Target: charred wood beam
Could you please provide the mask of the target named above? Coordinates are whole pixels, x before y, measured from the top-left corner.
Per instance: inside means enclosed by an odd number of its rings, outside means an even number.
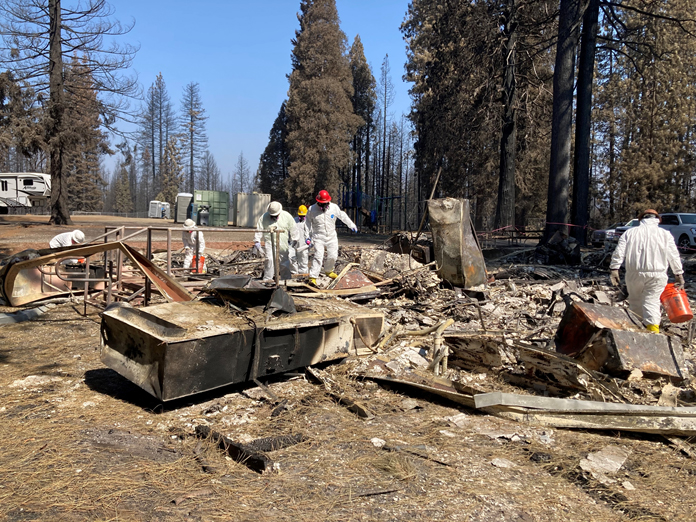
[[[210,440],[215,443],[234,460],[257,472],[262,473],[271,469],[273,464],[270,458],[252,448],[242,444],[237,443],[217,432],[213,431],[210,427],[200,425],[195,427],[195,433],[197,437]]]

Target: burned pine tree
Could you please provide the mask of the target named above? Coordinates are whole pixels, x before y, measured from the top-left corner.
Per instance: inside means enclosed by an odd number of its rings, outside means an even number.
[[[0,50],[0,59],[8,70],[12,71],[17,79],[30,82],[36,91],[48,95],[45,142],[50,159],[50,171],[52,182],[50,224],[70,224],[67,181],[64,168],[66,122],[65,117],[67,106],[64,81],[64,57],[75,54],[87,57],[83,65],[92,76],[95,91],[99,93],[104,124],[112,124],[125,108],[122,97],[137,94],[136,79],[120,74],[130,66],[137,49],[129,45],[120,46],[113,42],[107,49],[104,39],[126,34],[133,28],[110,18],[114,11],[105,1],[89,0],[65,8],[59,0],[36,2],[28,0],[5,0],[0,5],[0,31],[3,35]]]
[[[284,189],[290,204],[301,204],[320,189],[326,189],[333,194],[337,193],[339,185],[339,170],[350,166],[350,143],[356,130],[362,123],[362,119],[354,114],[351,99],[353,91],[351,70],[347,55],[346,37],[339,25],[339,19],[334,0],[302,0],[299,15],[300,27],[293,42],[292,61],[293,69],[290,75],[287,106],[288,128],[287,144],[291,161]]]

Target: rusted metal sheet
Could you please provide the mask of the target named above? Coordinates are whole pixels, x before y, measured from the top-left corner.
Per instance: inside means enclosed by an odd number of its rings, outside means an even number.
[[[374,283],[359,270],[354,270],[347,273],[333,288],[339,290],[348,289],[354,289],[372,285]]]
[[[345,356],[364,345],[362,339],[373,345],[382,331],[384,318],[381,314],[354,304],[332,299],[316,300],[296,298],[298,313],[277,317],[269,317],[252,309],[243,314],[231,314],[225,308],[197,301],[168,303],[140,309],[119,305],[106,310],[102,315],[102,362],[160,400],[166,401],[231,384],[243,382]]]
[[[56,297],[69,294],[72,290],[70,282],[60,278],[55,271],[55,264],[66,258],[79,258],[114,250],[120,250],[149,278],[168,301],[185,301],[193,299],[193,295],[166,273],[133,248],[121,242],[111,242],[74,248],[70,247],[55,250],[47,249],[36,251],[23,260],[12,261],[0,270],[0,286],[3,296],[10,306],[19,306],[50,297]],[[76,282],[84,282],[84,277],[80,273],[69,276]],[[90,284],[91,288],[98,289],[95,285]],[[104,284],[105,278],[98,281]]]
[[[640,369],[643,373],[663,376],[679,380],[688,376],[684,361],[682,347],[677,339],[663,335],[647,332],[637,316],[625,308],[583,303],[573,303],[566,311],[559,325],[556,336],[556,351],[573,357],[589,369],[616,375],[624,375],[635,369]]]
[[[611,374],[626,374],[637,368],[647,375],[655,375],[668,377],[679,380],[686,379],[688,375],[685,364],[681,344],[674,338],[649,332],[642,332],[627,330],[606,329],[601,331],[575,358],[592,370],[598,370]]]
[[[428,201],[428,209],[433,237],[435,260],[439,268],[438,274],[445,280],[456,286],[468,288],[487,283],[487,277],[485,263],[470,216],[469,200],[463,199],[447,198]]]
[[[628,309],[595,304],[573,302],[566,310],[557,330],[555,339],[556,351],[571,356],[582,350],[590,339],[601,329],[608,329],[640,331],[644,329],[639,318]]]

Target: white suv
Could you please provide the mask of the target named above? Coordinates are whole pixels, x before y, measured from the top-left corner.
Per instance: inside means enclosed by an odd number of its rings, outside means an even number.
[[[677,245],[682,250],[687,250],[696,248],[696,213],[665,213],[660,215],[661,219],[660,227],[668,230],[672,234]]]

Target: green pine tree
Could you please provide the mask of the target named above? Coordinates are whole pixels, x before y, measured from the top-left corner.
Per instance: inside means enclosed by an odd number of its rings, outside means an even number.
[[[300,6],[300,27],[293,42],[292,61],[293,69],[290,75],[287,107],[288,125],[288,136],[287,141],[290,157],[289,175],[284,187],[290,204],[294,205],[305,202],[320,189],[325,189],[336,194],[339,186],[339,170],[349,166],[351,157],[349,145],[358,127],[363,123],[362,119],[354,114],[351,99],[353,91],[351,70],[346,53],[347,47],[345,34],[340,29],[335,0],[302,0]]]

